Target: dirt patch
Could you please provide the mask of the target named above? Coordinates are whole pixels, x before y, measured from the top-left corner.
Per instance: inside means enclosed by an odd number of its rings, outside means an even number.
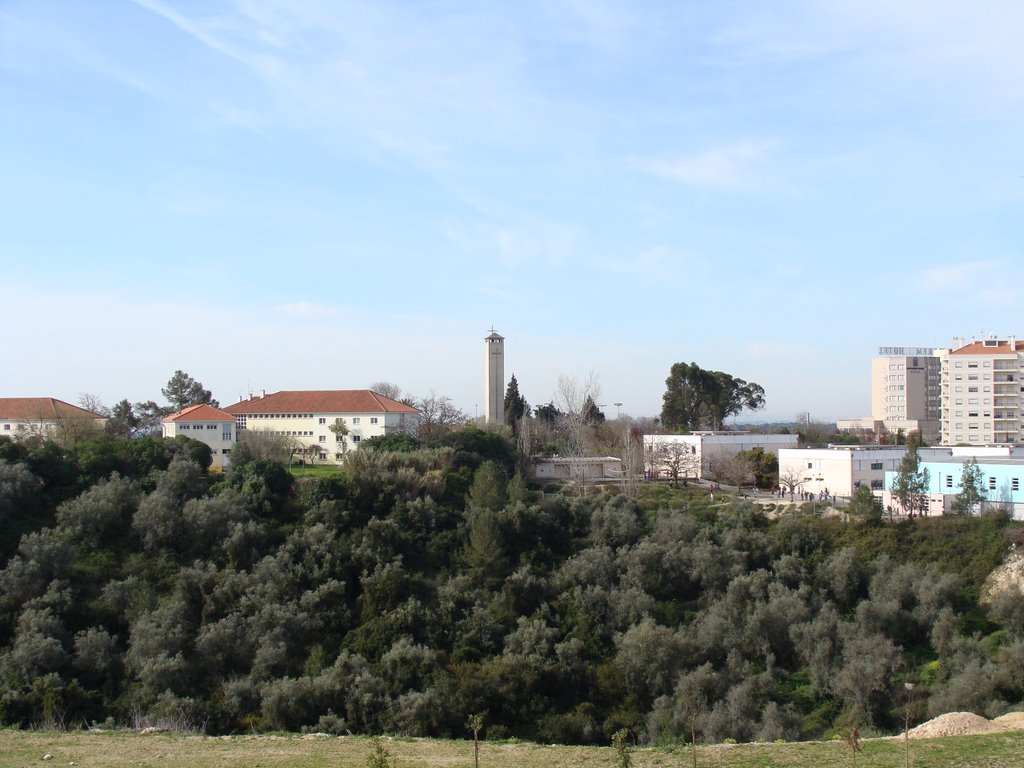
[[[1010,712],[993,719],[992,723],[1008,730],[1024,730],[1024,712]]]
[[[954,712],[941,715],[914,728],[909,731],[909,738],[933,738],[947,736],[984,734],[1004,730],[999,724],[995,724],[984,717],[968,712]]]

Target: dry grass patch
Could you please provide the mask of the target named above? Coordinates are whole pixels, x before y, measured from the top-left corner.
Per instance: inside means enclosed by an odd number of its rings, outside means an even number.
[[[287,735],[204,737],[162,733],[144,735],[131,732],[33,732],[0,730],[0,766],[68,766],[73,763],[82,768],[170,768],[175,765],[199,768],[364,768],[371,748],[370,738]],[[911,742],[911,766],[919,768],[1019,768],[1024,750],[1024,731],[973,736],[957,736]],[[841,742],[777,744],[713,745],[698,747],[699,766],[721,768],[814,768],[851,765],[848,748]],[[612,747],[547,746],[534,744],[481,742],[480,768],[580,768],[587,766],[611,768],[619,763]],[[470,768],[473,764],[473,742],[420,739],[395,739],[384,742],[400,768]],[[864,751],[857,755],[857,768],[886,768],[903,764],[903,742],[896,738],[863,741]],[[633,768],[689,768],[690,750],[681,747],[673,749],[636,749],[631,754]]]

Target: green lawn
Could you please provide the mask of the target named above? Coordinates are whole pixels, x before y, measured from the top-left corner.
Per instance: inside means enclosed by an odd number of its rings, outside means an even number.
[[[335,475],[340,472],[340,466],[333,465],[293,465],[290,469],[291,473],[297,478],[308,477],[316,478]]]
[[[365,768],[372,741],[368,738],[288,735],[206,737],[169,734],[54,732],[1,730],[0,735],[0,766],[67,766],[73,764],[86,768],[189,766],[193,768]],[[698,747],[698,765],[720,768],[815,768],[852,765],[850,750],[841,742],[717,745]],[[1024,732],[912,740],[910,765],[916,768],[1020,768],[1024,752]],[[481,768],[580,768],[584,766],[618,766],[617,757],[611,747],[548,746],[525,743],[481,742]],[[472,742],[419,739],[384,740],[398,768],[470,768],[473,764]],[[904,764],[902,740],[867,740],[855,763],[860,768],[895,768]],[[690,750],[682,747],[675,749],[636,749],[630,754],[633,768],[690,767]],[[44,763],[45,754],[53,757]]]

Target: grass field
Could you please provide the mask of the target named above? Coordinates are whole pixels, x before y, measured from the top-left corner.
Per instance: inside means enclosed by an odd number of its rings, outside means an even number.
[[[0,768],[77,765],[81,768],[109,768],[131,766],[138,768],[167,768],[186,765],[192,768],[365,768],[371,745],[370,738],[286,735],[206,737],[162,733],[144,735],[131,732],[53,732],[0,730]],[[1024,731],[1011,733],[913,740],[910,744],[912,768],[1020,768],[1024,763]],[[698,747],[698,765],[719,768],[817,768],[821,766],[852,766],[851,754],[844,742],[714,745]],[[481,742],[480,768],[575,768],[619,765],[615,751],[609,747],[548,746],[524,743]],[[384,740],[398,768],[471,768],[473,764],[473,742],[418,739]],[[868,740],[855,760],[858,768],[898,768],[904,765],[902,740]],[[632,768],[689,767],[691,763],[689,748],[671,749],[635,749],[631,754]]]
[[[289,468],[292,475],[298,478],[306,477],[311,478],[316,478],[337,475],[340,471],[340,467],[336,465],[294,465]]]

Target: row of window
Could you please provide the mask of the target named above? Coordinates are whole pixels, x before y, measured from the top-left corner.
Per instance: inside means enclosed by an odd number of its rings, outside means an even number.
[[[271,413],[264,414],[248,414],[236,416],[236,420],[243,424],[247,418],[256,419],[272,419],[295,418],[307,418],[312,419],[315,414]],[[327,424],[327,417],[318,417],[318,424]],[[360,417],[351,417],[352,424],[360,424]],[[371,424],[378,424],[378,417],[369,417]],[[334,420],[340,423],[344,422],[343,418],[339,417]]]
[[[293,418],[313,418],[313,414],[285,413],[258,413],[256,414],[247,414],[250,418],[257,419],[270,419]]]
[[[187,424],[178,424],[178,430],[187,430],[191,429],[198,430],[203,430],[205,425],[199,424],[195,424],[191,425]],[[205,427],[206,430],[215,430],[222,425],[214,424],[206,424]]]
[[[993,476],[988,476],[987,481],[988,490],[997,490],[997,479]],[[1019,479],[1013,476],[1010,480],[1011,491],[1017,491],[1020,489]],[[945,475],[945,486],[948,488],[954,488],[954,475]]]

